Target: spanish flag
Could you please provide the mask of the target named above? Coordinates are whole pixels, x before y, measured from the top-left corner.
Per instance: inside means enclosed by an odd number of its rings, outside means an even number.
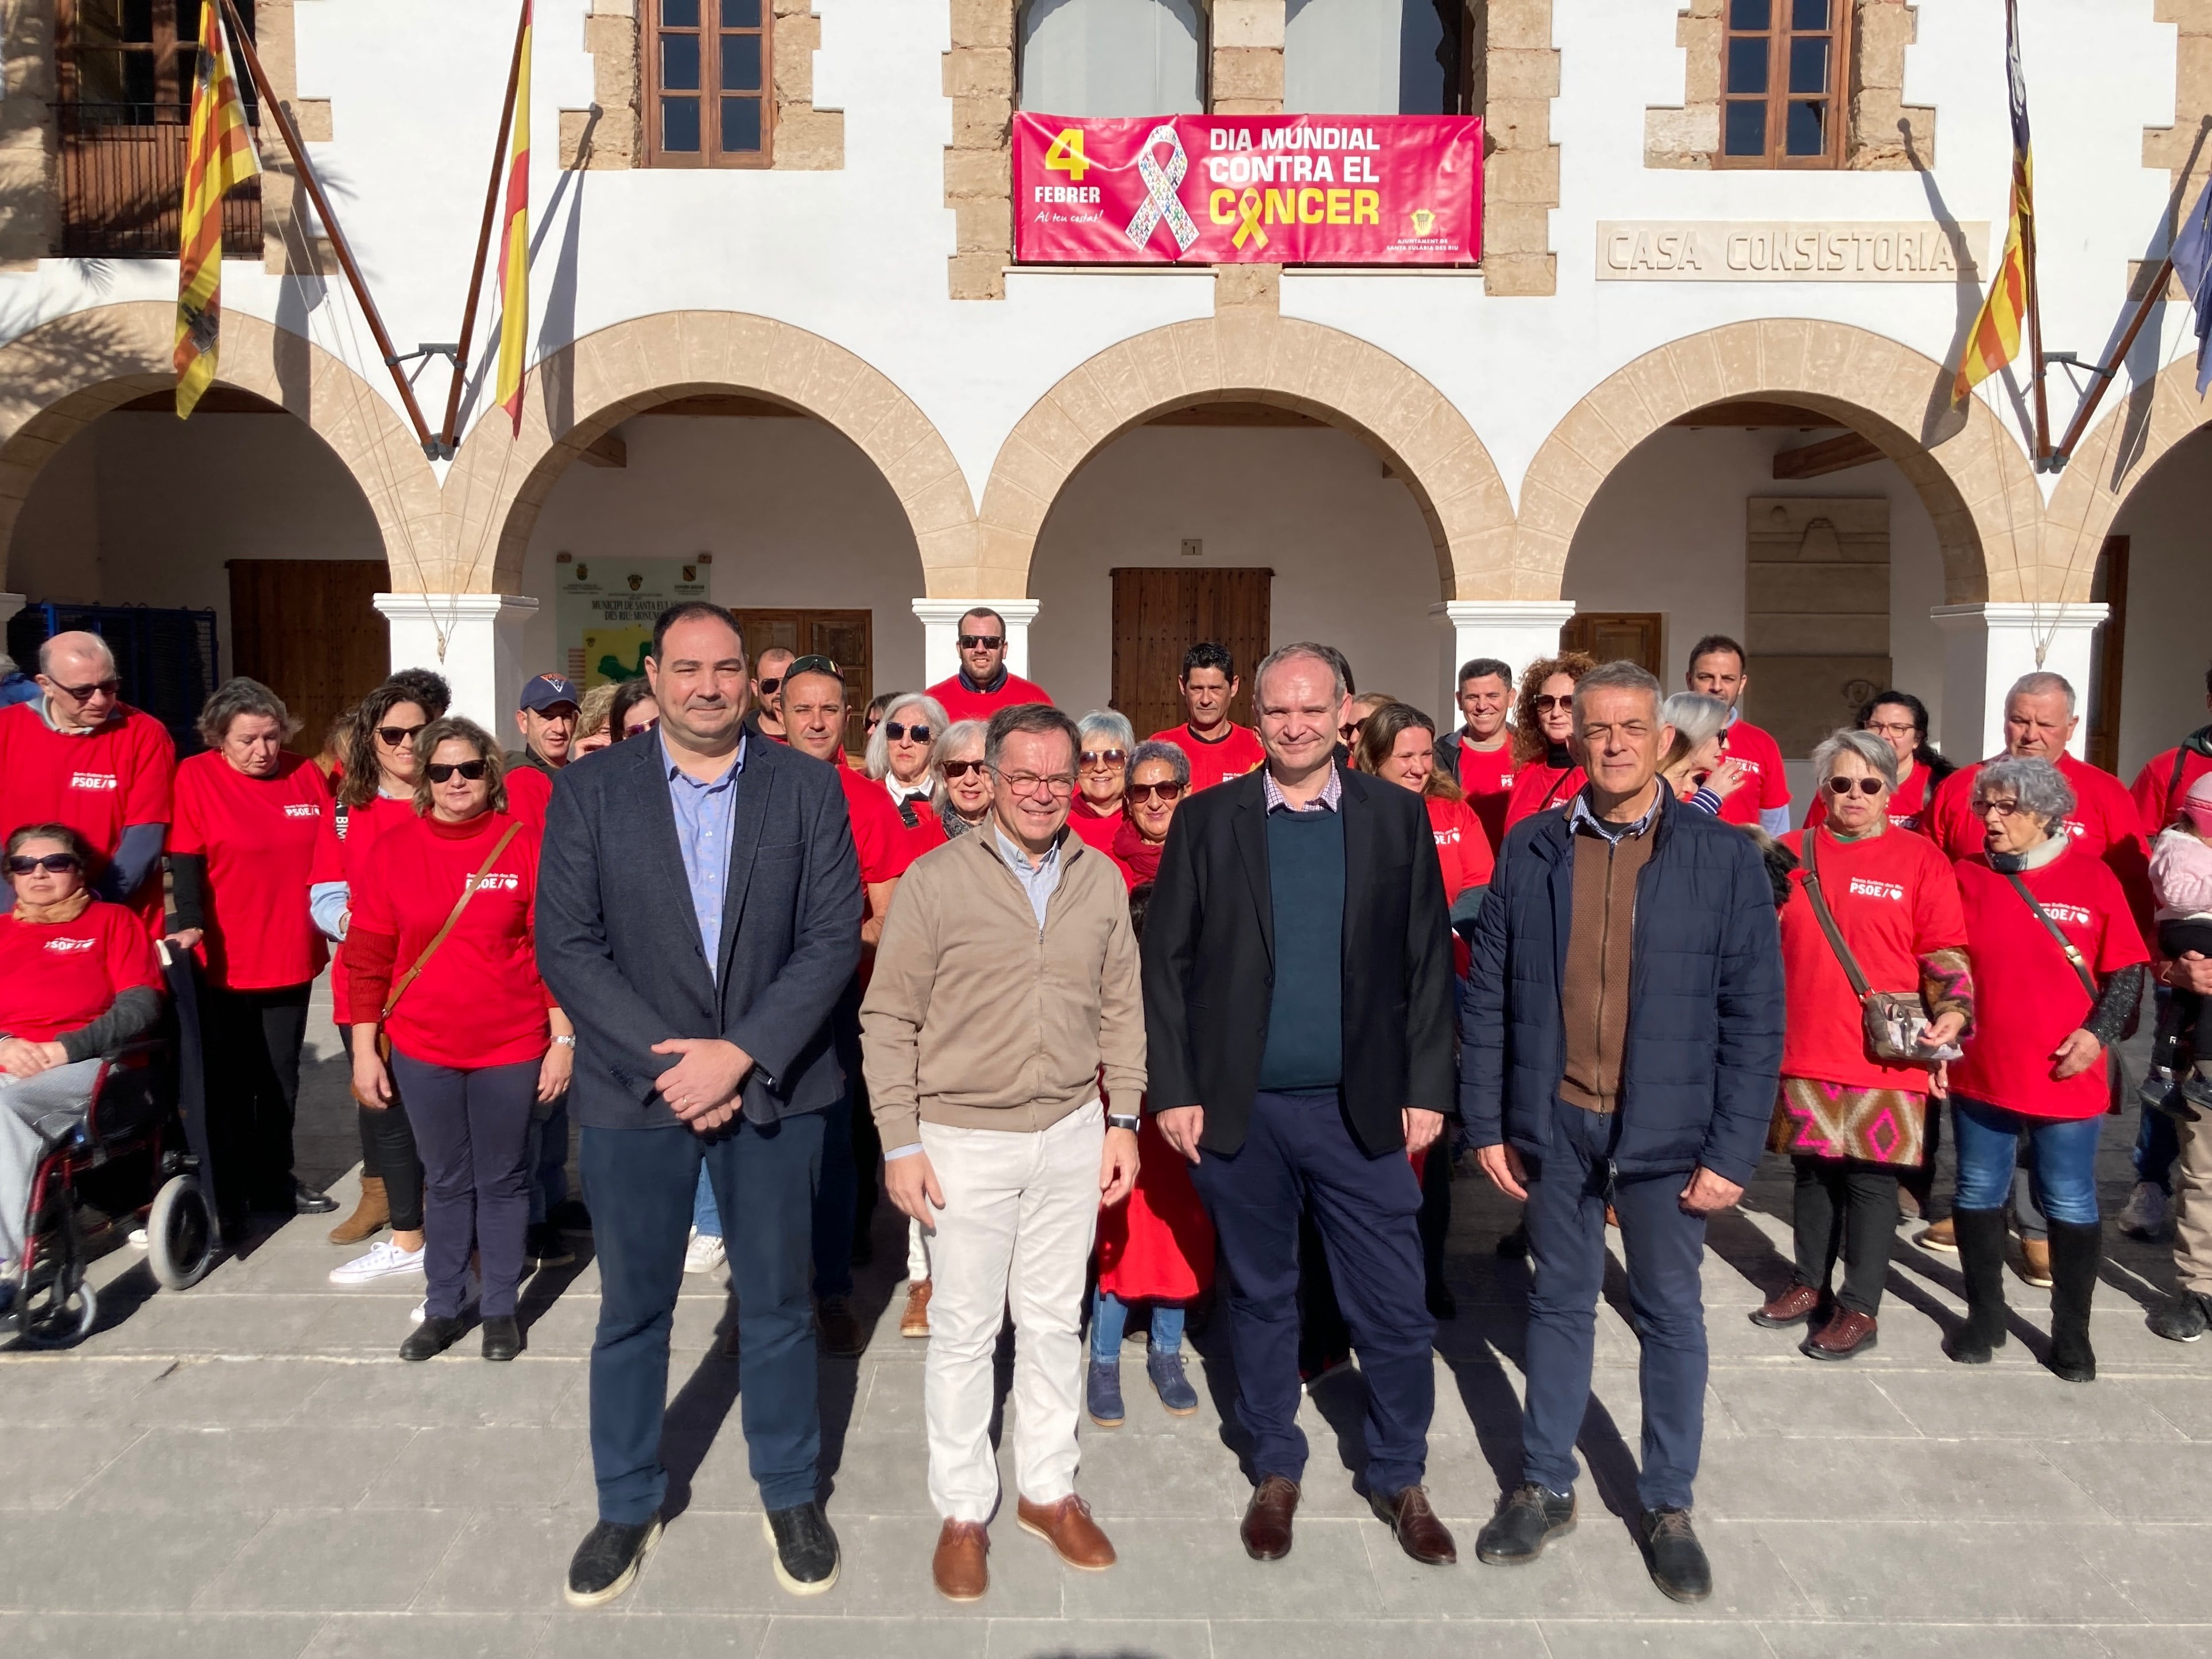
[[[529,314],[529,240],[528,231],[531,73],[533,25],[531,0],[523,0],[523,15],[504,227],[500,254],[500,283],[502,312],[496,383],[497,398],[511,416],[517,436],[520,429]]]
[[[222,198],[229,190],[260,171],[216,3],[202,5],[181,213],[179,290],[173,361],[178,377],[176,406],[179,419],[187,418],[216,375],[222,247]]]
[[[2008,0],[2006,9],[2008,101],[2014,148],[2009,226],[2002,256],[1984,305],[1966,342],[1954,383],[1954,404],[1965,399],[1976,385],[2010,362],[2020,349],[2024,321],[2033,301],[2033,171],[2028,119],[2020,53],[2016,0]]]

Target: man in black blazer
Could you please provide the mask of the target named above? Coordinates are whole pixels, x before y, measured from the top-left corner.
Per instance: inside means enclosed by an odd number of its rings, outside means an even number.
[[[1148,910],[1143,954],[1152,1111],[1168,1141],[1187,1158],[1229,1265],[1238,1416],[1251,1437],[1255,1491],[1240,1532],[1249,1555],[1271,1560],[1288,1553],[1308,1445],[1297,1425],[1297,1237],[1301,1208],[1312,1209],[1367,1383],[1370,1501],[1416,1560],[1450,1563],[1455,1548],[1421,1487],[1433,1398],[1433,1320],[1425,1304],[1419,1186],[1407,1158],[1435,1143],[1455,1100],[1449,919],[1430,823],[1418,795],[1336,766],[1333,754],[1345,694],[1341,671],[1322,647],[1301,643],[1276,651],[1255,674],[1255,710],[1268,763],[1258,772],[1188,798],[1175,817]]]
[[[815,1334],[807,1291],[812,1201],[820,1180],[825,1111],[843,1109],[847,1093],[827,1020],[858,959],[862,892],[843,791],[833,769],[775,743],[745,740],[746,661],[736,621],[720,607],[691,601],[659,617],[647,667],[661,715],[657,733],[614,745],[562,770],[544,829],[536,925],[539,969],[579,1036],[569,1105],[580,1121],[580,1160],[603,1285],[590,1374],[590,1430],[601,1518],[571,1561],[566,1599],[587,1607],[622,1595],[657,1535],[666,1476],[659,1457],[670,1340],[695,1187],[702,1159],[725,1222],[745,1364],[741,1419],[780,1583],[799,1595],[828,1590],[838,1574],[838,1547],[818,1501],[819,1419]]]

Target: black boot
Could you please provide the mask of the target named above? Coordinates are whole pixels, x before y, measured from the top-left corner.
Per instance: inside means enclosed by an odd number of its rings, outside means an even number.
[[[2050,1223],[2052,1272],[2051,1370],[2064,1381],[2085,1382],[2095,1380],[2095,1360],[2090,1340],[2090,1316],[2093,1295],[2101,1260],[2102,1222],[2086,1224],[2063,1224],[2054,1220]]]
[[[1950,1358],[1960,1364],[1990,1364],[1994,1350],[2005,1345],[2007,1314],[2002,1282],[2006,1248],[2006,1225],[2002,1209],[1971,1211],[1959,1208],[1953,1216],[1967,1306],[1966,1321],[1949,1345]]]

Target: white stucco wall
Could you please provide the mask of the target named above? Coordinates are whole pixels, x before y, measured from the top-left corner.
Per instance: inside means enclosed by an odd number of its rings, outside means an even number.
[[[2212,438],[2202,430],[2171,452],[2129,498],[2112,529],[2130,538],[2130,584],[2121,713],[2121,765],[2130,781],[2146,760],[2207,722],[2205,672],[2212,657],[2212,547],[2208,546],[2208,525],[2212,525]]]

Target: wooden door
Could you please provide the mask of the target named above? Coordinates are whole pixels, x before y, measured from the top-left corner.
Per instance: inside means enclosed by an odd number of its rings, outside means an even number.
[[[2108,605],[2108,616],[2093,636],[2087,704],[2087,757],[2091,764],[2115,773],[2119,765],[2123,665],[2128,597],[2130,538],[2125,535],[2106,537],[2094,574],[2091,599]]]
[[[1585,653],[1601,663],[1622,659],[1637,663],[1663,679],[1661,613],[1614,613],[1585,612],[1575,615],[1562,630],[1562,649]]]
[[[1114,641],[1111,706],[1129,719],[1139,738],[1179,722],[1183,713],[1177,684],[1184,653],[1196,642],[1214,641],[1230,649],[1242,684],[1229,714],[1237,723],[1250,725],[1254,670],[1270,648],[1271,569],[1263,568],[1118,568],[1112,569]]]
[[[310,756],[319,750],[330,725],[340,712],[384,680],[391,670],[388,623],[374,608],[372,595],[390,586],[389,568],[383,560],[240,560],[229,561],[231,656],[234,673],[258,679],[275,690],[302,725],[290,747]]]
[[[864,713],[875,694],[872,673],[872,613],[866,610],[755,609],[736,611],[749,659],[756,659],[765,651],[781,647],[797,655],[820,654],[829,658],[840,667],[847,687],[848,712],[845,745],[848,754],[857,755],[865,750]]]

